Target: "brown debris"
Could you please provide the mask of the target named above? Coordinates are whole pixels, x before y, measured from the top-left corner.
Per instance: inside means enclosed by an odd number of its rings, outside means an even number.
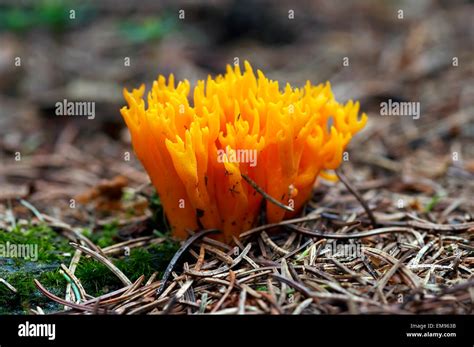
[[[120,175],[110,180],[103,180],[98,184],[84,193],[77,196],[77,201],[83,204],[94,202],[96,209],[101,210],[117,210],[121,208],[121,200],[124,188],[128,185],[128,181],[126,177]]]

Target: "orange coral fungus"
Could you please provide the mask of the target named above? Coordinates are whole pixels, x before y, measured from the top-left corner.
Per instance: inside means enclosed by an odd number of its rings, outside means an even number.
[[[158,192],[168,219],[176,236],[183,238],[187,235],[186,229],[215,228],[222,230],[226,240],[252,227],[259,213],[263,197],[250,183],[255,182],[262,190],[282,204],[292,207],[297,212],[310,197],[313,185],[318,175],[326,177],[331,176],[323,170],[335,169],[340,165],[342,153],[354,134],[364,127],[367,119],[365,114],[358,120],[359,104],[350,101],[343,106],[335,100],[329,83],[314,86],[308,81],[303,88],[292,88],[288,83],[282,91],[277,81],[268,80],[260,70],[255,75],[250,64],[245,61],[245,71],[227,66],[226,74],[198,82],[193,92],[193,102],[189,101],[190,83],[186,80],[175,85],[173,74],[167,80],[162,75],[156,80],[147,96],[147,103],[144,99],[145,85],[124,94],[129,106],[120,109],[130,131],[135,152],[145,168]],[[267,200],[265,200],[267,222],[277,222],[294,214]]]

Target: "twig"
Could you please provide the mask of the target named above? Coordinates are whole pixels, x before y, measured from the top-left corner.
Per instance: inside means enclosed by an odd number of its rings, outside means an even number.
[[[313,236],[318,237],[333,239],[345,239],[364,238],[387,233],[406,232],[412,232],[413,230],[409,228],[399,227],[392,227],[380,228],[362,232],[357,233],[345,234],[326,233],[315,231],[305,228],[293,225],[288,225],[287,227],[305,234]]]
[[[195,241],[204,236],[208,234],[218,232],[218,229],[210,229],[204,230],[196,233],[187,239],[181,247],[175,254],[171,260],[164,273],[161,284],[157,291],[157,296],[159,297],[161,295],[165,288],[171,274],[174,268],[182,255]]]
[[[79,297],[76,299],[81,300],[85,300],[86,296],[86,292],[81,283],[79,279],[75,276],[73,272],[68,269],[64,264],[60,264],[61,268],[64,272],[71,279],[72,283],[70,283],[71,285],[74,284],[77,288],[79,292]]]
[[[289,206],[286,205],[277,200],[264,191],[261,187],[257,186],[259,185],[251,179],[246,175],[242,173],[241,176],[259,193],[268,201],[285,210],[290,212],[294,212],[294,209]]]
[[[303,217],[292,219],[287,220],[277,223],[268,224],[251,229],[239,235],[239,238],[243,238],[262,231],[277,227],[282,226],[310,221],[316,220],[322,217],[318,214],[311,214],[304,217]]]
[[[11,291],[16,294],[17,293],[17,289],[4,279],[2,278],[0,278],[0,283],[2,283]]]
[[[105,257],[98,253],[88,248],[78,244],[72,242],[70,243],[74,248],[78,249],[91,256],[98,261],[102,263],[112,271],[121,281],[124,285],[128,286],[132,284],[132,283],[123,272],[116,267],[112,262]]]
[[[234,273],[231,269],[229,272],[229,286],[228,286],[226,291],[214,307],[211,311],[211,313],[214,313],[218,311],[228,296],[231,292],[234,286],[236,278],[235,271]]]
[[[42,286],[40,282],[34,278],[34,282],[37,288],[46,296],[52,300],[66,306],[83,311],[93,312],[100,313],[104,314],[108,312],[107,310],[97,308],[88,306],[83,304],[78,304],[70,302],[58,297],[50,292]]]
[[[20,203],[31,211],[41,222],[43,222],[45,221],[43,216],[32,204],[25,200],[21,199],[20,198]]]
[[[299,283],[298,283],[293,280],[278,274],[272,274],[272,277],[283,283],[285,283],[289,285],[304,295],[304,296],[309,298],[313,296],[313,294],[310,290]]]
[[[410,250],[392,266],[378,282],[375,286],[374,288],[379,290],[381,294],[383,290],[388,281],[395,273],[398,269],[404,266],[403,264],[405,260],[407,260],[410,256],[414,254],[414,250]]]
[[[68,269],[71,274],[74,275],[76,269],[81,257],[82,253],[80,250],[76,249],[76,250],[73,257],[72,258]],[[66,289],[65,301],[70,301],[72,293],[71,283],[68,283]],[[65,307],[65,311],[69,309],[69,307]]]
[[[293,312],[293,315],[297,315],[301,314],[304,310],[305,309],[312,303],[313,303],[313,298],[308,298],[299,304]]]
[[[264,231],[262,231],[262,232],[260,235],[262,239],[272,250],[281,255],[287,255],[289,252],[286,250],[280,247],[274,242],[270,238],[268,234]]]
[[[245,313],[245,305],[247,296],[247,292],[245,288],[241,291],[239,298],[238,309],[237,315],[244,315]]]
[[[172,298],[168,303],[164,309],[161,314],[166,315],[170,313],[173,307],[184,295],[188,289],[189,289],[193,282],[193,280],[189,280],[184,284]]]
[[[344,185],[356,198],[362,206],[366,212],[370,220],[372,225],[374,228],[377,226],[377,222],[375,217],[365,201],[357,191],[349,182],[343,173],[341,168],[340,168],[334,171],[340,180]]]

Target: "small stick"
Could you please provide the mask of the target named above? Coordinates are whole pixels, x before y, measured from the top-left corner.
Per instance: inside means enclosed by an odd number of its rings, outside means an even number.
[[[327,233],[315,231],[310,230],[310,229],[297,226],[291,224],[286,226],[307,235],[318,237],[333,239],[346,239],[363,238],[382,234],[386,233],[405,232],[413,232],[413,230],[409,228],[399,227],[389,227],[381,228],[355,233],[347,234]]]
[[[86,296],[86,292],[81,283],[79,279],[75,276],[74,272],[73,272],[63,264],[60,264],[61,268],[69,277],[73,283],[74,283],[78,290],[80,295],[78,299],[80,299],[85,300]],[[69,282],[70,286],[71,285],[73,284]]]
[[[207,251],[214,254],[216,257],[218,259],[224,262],[228,265],[232,264],[234,262],[233,261],[232,257],[231,257],[224,252],[210,245],[204,244],[202,244],[202,247]]]
[[[207,229],[209,230],[204,230],[194,234],[189,238],[185,241],[181,248],[177,251],[171,260],[165,271],[161,284],[157,291],[157,297],[159,297],[164,290],[166,285],[173,270],[176,264],[179,260],[182,255],[195,241],[204,236],[208,234],[213,233],[219,231],[216,229]]]
[[[98,253],[88,248],[78,244],[72,242],[70,243],[74,248],[78,249],[91,256],[95,259],[102,263],[106,266],[121,280],[124,285],[128,286],[132,285],[132,282],[127,278],[123,272],[116,267],[110,260]]]
[[[286,255],[290,252],[280,247],[274,242],[270,238],[268,234],[264,231],[262,231],[262,232],[260,235],[263,241],[274,251],[280,254],[281,255]]]
[[[251,179],[246,175],[245,174],[241,174],[241,175],[247,182],[249,184],[259,193],[267,200],[279,207],[285,210],[290,212],[294,212],[294,209],[289,206],[285,205],[268,194]]]
[[[165,315],[171,314],[170,313],[175,304],[179,302],[179,301],[184,295],[191,286],[193,282],[193,280],[188,280],[177,292],[171,299],[160,314]]]
[[[289,285],[301,293],[306,297],[309,298],[313,297],[313,293],[308,288],[301,284],[296,282],[293,280],[285,277],[278,274],[272,274],[272,277],[281,282]]]
[[[158,274],[158,272],[154,272],[150,277],[147,282],[146,281],[145,287],[148,286],[153,283],[153,282]]]
[[[63,270],[59,270],[60,273],[64,276],[68,283],[72,285],[72,290],[74,294],[75,300],[76,303],[80,303],[81,299],[81,295],[77,286],[67,273]]]
[[[247,292],[245,288],[241,291],[239,298],[238,309],[237,315],[244,315],[245,313],[245,305],[247,296]]]
[[[202,244],[201,243],[200,252],[197,261],[194,268],[196,271],[200,271],[203,264],[204,264],[204,260],[206,252],[206,251]]]
[[[361,196],[356,190],[348,181],[344,174],[343,174],[341,169],[337,169],[336,171],[335,169],[336,174],[340,180],[344,185],[356,198],[362,206],[366,212],[370,220],[372,225],[374,228],[378,225],[376,219],[371,210]]]
[[[263,225],[249,230],[239,235],[239,238],[243,238],[252,235],[252,234],[273,228],[290,224],[299,223],[316,220],[322,217],[318,214],[313,214],[311,215],[306,215],[308,216],[293,219],[285,220],[281,222]]]
[[[399,259],[392,266],[377,283],[375,286],[375,288],[380,290],[380,293],[382,293],[385,286],[398,269],[403,266],[404,262],[411,256],[415,253],[412,249],[406,253]]]
[[[360,284],[365,285],[368,283],[362,278],[362,276],[354,271],[353,271],[343,264],[336,259],[334,258],[330,258],[333,262],[335,265],[348,274],[358,281]]]
[[[74,275],[78,264],[80,260],[82,253],[80,250],[76,249],[75,253],[71,261],[68,269],[72,275]],[[68,282],[66,289],[66,293],[65,300],[69,302],[72,296],[72,290],[71,283]],[[69,307],[65,307],[65,310],[69,310]],[[84,293],[85,295],[85,290]]]
[[[20,198],[20,203],[27,208],[42,222],[44,222],[45,221],[42,214],[30,203],[28,201],[21,199]]]
[[[214,270],[201,271],[197,271],[192,269],[188,269],[184,272],[189,275],[203,277],[212,277],[225,272],[234,267],[242,261],[249,251],[251,247],[251,243],[249,243],[241,253],[234,259],[232,264],[230,265],[224,265]]]
[[[83,304],[78,304],[71,302],[69,302],[53,294],[43,287],[39,281],[35,279],[34,278],[34,283],[39,290],[47,297],[52,300],[66,306],[83,311],[87,311],[92,312],[96,311],[95,313],[99,314],[103,313],[101,314],[107,313],[107,310],[87,306]]]
[[[136,289],[140,286],[143,281],[145,277],[145,275],[141,275],[127,290],[119,297],[124,297],[129,295],[130,294],[134,293]]]
[[[235,284],[236,277],[235,272],[234,273],[231,269],[229,272],[229,280],[230,282],[228,287],[226,291],[211,311],[211,313],[213,313],[217,312],[228,296],[231,292]]]
[[[308,298],[299,304],[293,312],[292,314],[294,315],[298,315],[302,313],[304,309],[306,309],[313,301],[313,299],[312,298]]]
[[[6,279],[0,278],[0,283],[2,283],[10,290],[14,293],[17,293],[17,289],[5,280]]]

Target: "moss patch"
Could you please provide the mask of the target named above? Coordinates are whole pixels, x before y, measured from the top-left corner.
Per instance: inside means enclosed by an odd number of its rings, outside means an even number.
[[[100,247],[103,248],[113,245],[115,242],[114,238],[117,236],[118,230],[118,222],[115,221],[105,225],[99,230],[93,232],[89,229],[84,229],[83,231],[84,235],[88,237],[91,241]]]
[[[28,227],[17,227],[14,231],[8,232],[0,229],[0,244],[28,245],[37,247],[37,259],[33,261],[19,257],[17,258],[0,258],[0,277],[6,280],[17,289],[18,293],[14,294],[5,286],[0,283],[0,314],[17,313],[22,313],[39,305],[40,306],[50,310],[55,310],[59,306],[51,302],[40,293],[36,288],[33,282],[34,277],[38,279],[47,286],[52,288],[52,293],[59,294],[59,285],[61,282],[61,276],[56,270],[61,262],[68,258],[64,253],[72,251],[67,241],[50,228],[43,226],[30,226]]]
[[[179,247],[179,245],[171,240],[159,245],[155,245],[145,248],[131,250],[130,256],[117,259],[112,259],[113,263],[133,282],[143,275],[147,277],[151,276],[156,270],[160,276]],[[120,281],[106,266],[92,259],[82,259],[76,271],[76,275],[81,281],[87,293],[96,296],[118,289],[122,286]]]
[[[19,291],[15,295],[4,285],[0,283],[0,314],[24,314],[38,306],[47,312],[60,310],[63,306],[53,302],[44,296],[35,286],[33,280],[38,279],[44,287],[59,297],[64,297],[67,283],[63,276],[58,272],[61,263],[68,265],[74,250],[69,244],[67,240],[47,226],[23,226],[9,232],[0,229],[0,244],[21,244],[38,245],[38,259],[34,261],[21,258],[0,258],[0,278],[4,278]],[[113,259],[114,264],[125,273],[130,280],[134,281],[142,275],[149,277],[153,272],[157,271],[161,274],[180,245],[171,239],[161,244],[132,250],[129,256]],[[87,293],[94,296],[98,296],[121,287],[121,283],[118,279],[110,270],[100,263],[90,258],[82,257],[75,274],[81,281]],[[94,242],[103,247],[109,246],[113,241],[118,229],[116,224],[112,223],[104,228],[94,236]]]

